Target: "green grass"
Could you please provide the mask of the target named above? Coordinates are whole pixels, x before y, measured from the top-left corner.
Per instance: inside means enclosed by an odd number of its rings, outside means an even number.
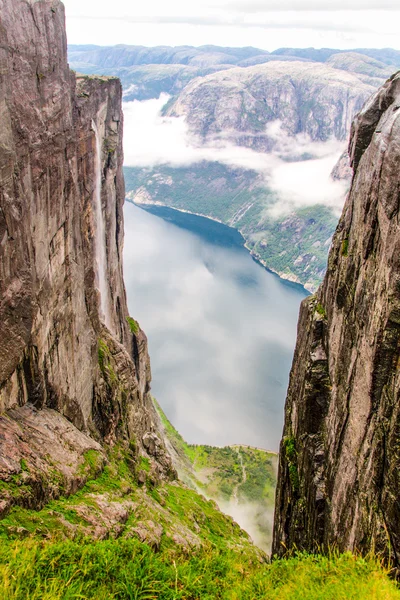
[[[136,482],[137,471],[145,465],[151,477],[153,467],[151,459],[137,455],[136,444],[129,448],[116,446],[108,450],[106,466],[101,470],[104,459],[93,449],[86,453],[83,470],[91,478],[78,493],[49,502],[40,512],[15,506],[0,522],[0,599],[5,600],[109,600],[113,599],[206,600],[365,600],[400,600],[400,592],[376,559],[355,557],[350,554],[324,556],[294,555],[268,564],[265,555],[251,544],[246,533],[231,519],[218,510],[214,502],[178,482],[166,482],[147,490]],[[106,526],[108,507],[114,502],[130,506],[129,512],[116,529],[111,525],[107,534],[110,539],[94,540],[93,525]],[[156,551],[134,535],[135,527],[150,521],[163,529]],[[256,483],[262,472],[255,448],[250,454],[242,453],[249,481]],[[193,453],[201,465],[210,459],[211,453],[204,449]],[[293,461],[297,453],[290,437],[285,448]],[[229,452],[225,449],[219,449],[227,465],[229,471]],[[197,540],[195,545],[181,544],[178,538]]]
[[[78,599],[108,600],[112,599],[206,600],[363,600],[396,600],[400,598],[400,592],[376,559],[355,557],[349,554],[326,556],[328,557],[300,555],[278,560],[269,565],[251,562],[234,550],[205,549],[187,554],[173,554],[168,551],[154,552],[136,539],[92,541],[35,542],[31,540],[5,543],[0,548],[0,597],[4,600],[67,600]]]

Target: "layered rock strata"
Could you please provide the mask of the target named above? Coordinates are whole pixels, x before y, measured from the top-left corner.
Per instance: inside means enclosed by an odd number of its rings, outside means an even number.
[[[350,147],[350,156],[354,173],[350,192],[334,238],[325,279],[316,295],[305,300],[301,306],[297,342],[286,404],[284,434],[281,446],[273,551],[280,554],[293,547],[310,551],[331,548],[382,552],[399,566],[400,552],[400,505],[398,500],[400,464],[399,440],[400,420],[399,400],[400,318],[400,234],[399,215],[400,203],[398,166],[400,158],[400,76],[398,72],[377,92],[353,121]]]
[[[129,318],[122,273],[123,203],[121,85],[117,78],[76,77],[68,67],[63,5],[57,0],[3,0],[1,4],[0,39],[0,414],[0,479],[8,484],[25,472],[24,480],[30,484],[29,493],[13,495],[5,484],[1,490],[0,514],[15,501],[38,507],[48,498],[78,485],[82,478],[64,468],[67,463],[80,465],[87,450],[102,451],[98,443],[133,443],[137,452],[146,452],[141,438],[153,431],[153,408],[149,394],[150,370],[146,338],[134,320]],[[158,460],[154,460],[161,474],[169,472],[169,459],[158,446]],[[30,440],[37,438],[38,426],[48,433],[26,453]],[[59,474],[57,481],[50,484],[47,475],[55,469]]]

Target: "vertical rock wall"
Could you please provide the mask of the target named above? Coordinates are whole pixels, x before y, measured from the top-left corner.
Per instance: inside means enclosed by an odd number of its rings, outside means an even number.
[[[68,68],[63,4],[57,0],[0,0],[0,348],[0,477],[6,480],[19,469],[17,462],[8,460],[19,443],[10,420],[23,422],[22,435],[26,428],[26,419],[49,410],[57,411],[77,429],[99,441],[139,440],[153,428],[153,408],[149,394],[150,372],[146,338],[133,320],[129,323],[122,272],[123,219],[124,184],[122,173],[122,122],[120,81],[114,78],[77,77]],[[101,306],[99,275],[99,253],[102,257],[107,299],[107,316]],[[99,236],[99,214],[103,220],[103,234]]]
[[[400,505],[398,497],[400,486],[400,397],[400,224],[399,220],[400,198],[400,74],[390,79],[366,105],[353,123],[350,150],[354,174],[351,189],[333,241],[324,282],[316,295],[303,301],[300,313],[297,342],[286,403],[284,432],[281,447],[276,507],[273,552],[280,555],[287,549],[295,547],[310,551],[330,547],[354,550],[381,552],[400,564]]]

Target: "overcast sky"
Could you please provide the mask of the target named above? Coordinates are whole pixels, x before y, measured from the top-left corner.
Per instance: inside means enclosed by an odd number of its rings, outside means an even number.
[[[400,9],[399,0],[187,0],[147,0],[143,2],[131,0],[64,0],[67,17],[67,28],[69,43],[111,45],[118,43],[149,46],[160,45],[195,45],[210,44],[232,46],[254,46],[272,51],[279,47],[330,47],[343,48],[366,47],[389,47],[400,49],[398,26],[400,22]]]

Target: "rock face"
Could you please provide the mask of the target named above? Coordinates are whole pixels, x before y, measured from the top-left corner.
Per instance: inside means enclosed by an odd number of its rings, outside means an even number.
[[[238,144],[264,151],[272,151],[277,137],[265,135],[266,124],[279,119],[286,133],[292,136],[301,133],[309,135],[312,141],[325,141],[332,137],[343,141],[347,136],[352,119],[376,88],[364,83],[355,75],[334,69],[326,65],[296,61],[290,62],[277,61],[246,68],[236,68],[206,76],[190,83],[167,110],[169,116],[185,116],[192,133],[205,138],[211,138],[222,134]]]
[[[28,404],[36,410],[58,412],[47,422],[62,438],[69,422],[78,431],[82,453],[94,447],[92,437],[99,442],[129,441],[136,437],[139,451],[145,452],[140,439],[152,429],[153,409],[149,394],[150,372],[146,338],[133,319],[129,320],[122,274],[123,206],[121,85],[116,78],[76,77],[68,67],[63,5],[57,0],[4,0],[1,5],[0,98],[0,411],[4,416],[0,421],[1,454],[19,456],[18,446],[26,442],[25,424],[28,413],[20,410]],[[21,472],[19,460],[1,464],[0,478],[6,481]],[[34,458],[37,464],[53,453],[50,435],[43,438],[42,459]],[[36,499],[45,499],[49,485],[38,476]],[[35,464],[27,465],[34,479]]]
[[[400,73],[390,79],[369,101],[353,123],[350,147],[350,156],[354,173],[351,189],[330,252],[326,277],[316,296],[306,299],[301,306],[297,343],[286,404],[284,435],[282,439],[276,506],[273,550],[277,555],[294,546],[311,551],[319,547],[382,552],[399,566],[400,550],[400,506],[398,500],[400,464],[399,443],[400,413],[399,409],[400,307],[400,275],[399,180],[398,167],[400,156]]]

